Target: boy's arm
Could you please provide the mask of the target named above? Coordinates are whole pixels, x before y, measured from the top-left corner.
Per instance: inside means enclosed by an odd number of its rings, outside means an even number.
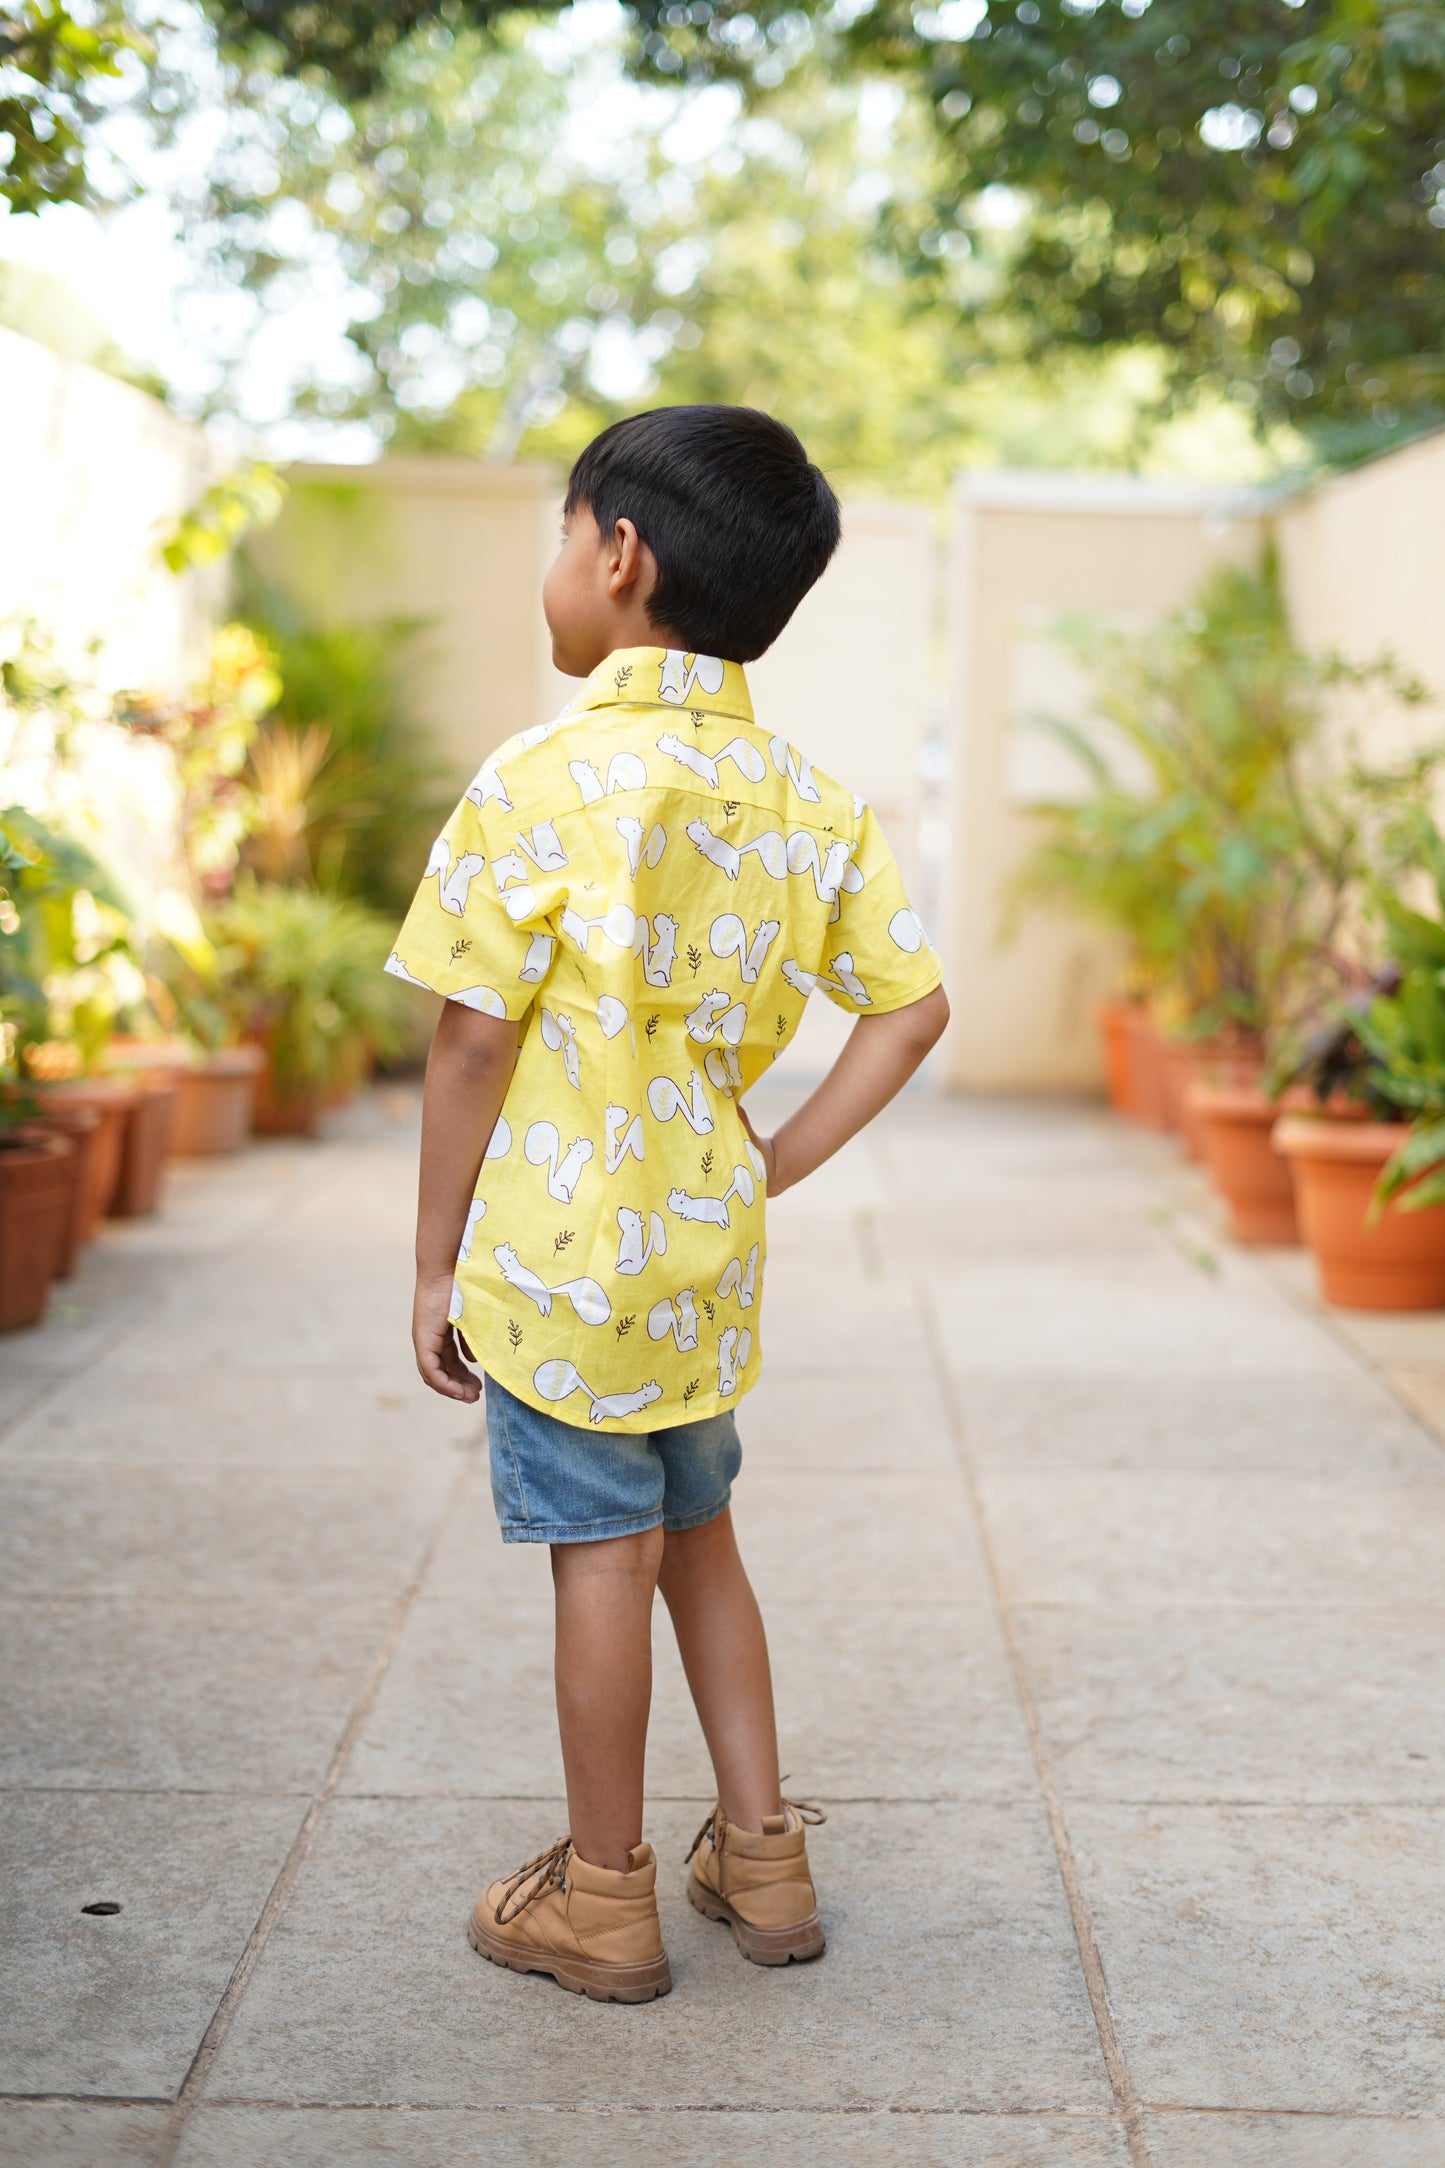
[[[444,1003],[428,1059],[423,1109],[416,1253],[416,1281],[412,1333],[418,1371],[427,1385],[444,1396],[471,1403],[479,1398],[481,1387],[460,1359],[448,1318],[457,1259],[480,1169],[515,1066],[520,1024],[486,1015],[449,1000]]]
[[[895,1096],[936,1043],[948,1021],[949,1005],[941,985],[915,1002],[880,1015],[860,1017],[837,1061],[811,1096],[770,1138],[755,1138],[768,1164],[767,1188],[770,1199],[804,1178],[839,1150]]]

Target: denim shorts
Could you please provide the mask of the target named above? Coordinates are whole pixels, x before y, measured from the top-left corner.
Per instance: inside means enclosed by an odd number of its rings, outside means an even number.
[[[521,1401],[487,1374],[485,1392],[493,1498],[505,1542],[577,1543],[621,1537],[661,1526],[670,1532],[702,1525],[726,1508],[741,1461],[741,1447],[732,1413],[648,1433],[602,1433],[568,1424]]]

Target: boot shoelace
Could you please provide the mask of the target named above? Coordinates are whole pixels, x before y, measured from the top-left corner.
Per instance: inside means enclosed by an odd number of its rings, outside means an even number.
[[[523,1865],[505,1880],[494,1915],[498,1925],[507,1925],[551,1889],[566,1890],[566,1870],[572,1848],[570,1833],[558,1840],[548,1849]],[[533,1876],[532,1887],[524,1887]]]
[[[686,1856],[690,1862],[706,1838],[711,1838],[717,1863],[719,1896],[723,1893],[723,1862],[728,1824],[720,1804],[715,1806],[698,1831]],[[784,1796],[781,1801],[785,1814],[791,1812],[804,1827],[817,1826],[827,1821],[826,1811],[816,1804],[793,1800]]]

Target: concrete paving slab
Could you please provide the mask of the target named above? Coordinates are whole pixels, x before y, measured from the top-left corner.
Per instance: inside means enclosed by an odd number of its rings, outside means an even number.
[[[1445,1315],[1437,1311],[1388,1313],[1331,1309],[1327,1312],[1332,1330],[1369,1361],[1383,1368],[1401,1368],[1445,1374]]]
[[[1445,1590],[1445,1493],[1440,1486],[1203,1473],[988,1473],[979,1479],[984,1508],[1011,1598],[1020,1603],[1315,1605],[1440,1608]]]
[[[884,1284],[861,1285],[853,1294],[818,1281],[807,1293],[776,1284],[769,1285],[763,1344],[765,1367],[774,1372],[906,1368],[925,1371],[931,1362],[918,1298],[898,1293]]]
[[[1445,1815],[1440,1809],[1108,1805],[1084,1801],[1069,1804],[1068,1820],[1108,1982],[1115,2021],[1135,2084],[1146,2103],[1325,2114],[1445,2115],[1445,2036],[1439,2022],[1440,1952],[1445,1925],[1439,1872]]]
[[[1055,1774],[1066,1797],[1207,1800],[1445,1804],[1445,1685],[1439,1614],[1310,1609],[1181,1609],[1036,1606],[1019,1609],[1017,1623]]]
[[[1115,2125],[1099,2117],[872,2112],[654,2111],[641,2115],[597,2109],[347,2110],[216,2106],[198,2112],[176,2159],[180,2168],[344,2168],[775,2168],[780,2160],[794,2160],[811,2168],[1127,2168],[1127,2146]]]
[[[895,1469],[952,1475],[956,1462],[942,1392],[933,1373],[913,1368],[809,1371],[767,1368],[761,1382],[739,1408],[737,1421],[744,1452],[744,1484],[754,1471],[815,1470],[825,1482],[833,1472],[878,1472]]]
[[[915,2107],[1109,2111],[1111,2103],[1044,1817],[1035,1806],[840,1806],[812,1845],[831,1950],[817,1965],[772,1970],[745,1965],[727,1934],[696,1914],[684,1899],[683,1858],[701,1812],[684,1804],[652,1806],[647,1823],[663,1866],[659,1896],[676,1991],[643,2013],[578,2001],[542,1978],[523,1978],[488,1965],[467,1948],[463,1927],[478,1882],[536,1852],[562,1825],[563,1805],[349,1800],[335,1803],[255,1975],[215,2069],[213,2098],[312,2102],[408,2100],[655,2107]]]
[[[1445,1483],[1445,1454],[1438,1441],[1380,1381],[1364,1373],[1341,1375],[1333,1369],[1322,1379],[1294,1374],[1229,1374],[1183,1386],[1173,1377],[1120,1373],[1005,1377],[969,1373],[956,1375],[954,1390],[969,1459],[978,1468],[1205,1470],[1363,1476]]]
[[[398,1596],[415,1574],[442,1511],[454,1470],[441,1461],[402,1468],[284,1470],[189,1467],[48,1469],[11,1465],[0,1476],[0,1582],[10,1595],[182,1595],[245,1598],[260,1589],[384,1601]]]
[[[1155,2168],[1437,2168],[1445,2158],[1445,2120],[1378,2117],[1329,2117],[1321,2114],[1279,2115],[1202,2114],[1183,2112],[1146,2115],[1145,2124]]]
[[[390,1631],[393,1613],[385,1606],[272,1595],[223,1601],[137,1598],[0,1600],[0,1787],[310,1794],[320,1786],[335,1743]]]
[[[141,2099],[175,2095],[299,1826],[303,1809],[296,1799],[240,1799],[118,1794],[11,1794],[0,1800],[0,1935],[5,1945],[6,1994],[0,2002],[0,2092],[90,2094]],[[96,1901],[121,1903],[119,1916],[91,1917],[80,1908]]]
[[[1435,1434],[1438,1439],[1445,1438],[1445,1372],[1390,1367],[1385,1374],[1391,1387]]]
[[[3,1450],[5,1439],[31,1409],[56,1389],[55,1375],[42,1367],[23,1364],[7,1349],[5,1366],[0,1371],[0,1450]]]
[[[1154,1294],[1144,1285],[1117,1285],[1100,1290],[1080,1276],[1051,1288],[1044,1274],[1026,1274],[1010,1285],[1008,1269],[1001,1266],[996,1275],[936,1279],[927,1291],[948,1364],[953,1369],[981,1374],[1062,1372],[1079,1376],[1121,1372],[1184,1381],[1243,1372],[1269,1371],[1314,1376],[1347,1370],[1348,1359],[1311,1320],[1240,1294],[1189,1284],[1176,1294]]]
[[[734,1515],[740,1547],[761,1603],[847,1600],[866,1605],[906,1599],[927,1602],[987,1602],[989,1591],[983,1558],[961,1485],[956,1480],[899,1473],[894,1475],[840,1474],[828,1485],[809,1474],[758,1474],[734,1493]]]
[[[1033,1788],[1033,1766],[994,1616],[985,1606],[900,1604],[897,1609],[779,1603],[768,1616],[783,1765],[802,1796],[889,1799],[1026,1797]],[[554,1797],[563,1789],[551,1690],[551,1606],[424,1600],[413,1611],[341,1785],[350,1794]],[[714,1782],[664,1607],[659,1602],[655,1627],[654,1696],[646,1765],[652,1794],[708,1799]],[[482,1712],[507,1711],[505,1723],[482,1720]]]
[[[173,2116],[169,2109],[109,2104],[65,2102],[0,2101],[0,2168],[156,2168],[163,2159]]]
[[[150,1373],[101,1361],[0,1434],[0,1459],[46,1462],[64,1461],[310,1467],[426,1459],[477,1443],[482,1429],[480,1416],[427,1391],[418,1380],[391,1368],[314,1367],[308,1371],[248,1370],[242,1390],[217,1391],[215,1370],[177,1363]]]

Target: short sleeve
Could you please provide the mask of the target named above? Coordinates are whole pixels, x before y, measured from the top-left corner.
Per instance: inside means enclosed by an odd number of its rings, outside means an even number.
[[[527,839],[502,833],[475,797],[479,784],[472,785],[432,847],[424,873],[385,969],[395,976],[486,1014],[517,1021],[527,1012],[551,968],[556,943],[546,924],[554,900],[555,870],[538,861],[537,829],[532,831],[530,856],[526,854]]]
[[[828,928],[816,985],[837,1006],[856,1015],[887,1013],[921,999],[942,982],[942,965],[908,899],[896,859],[871,808],[864,809],[850,863],[839,889],[837,918]]]

